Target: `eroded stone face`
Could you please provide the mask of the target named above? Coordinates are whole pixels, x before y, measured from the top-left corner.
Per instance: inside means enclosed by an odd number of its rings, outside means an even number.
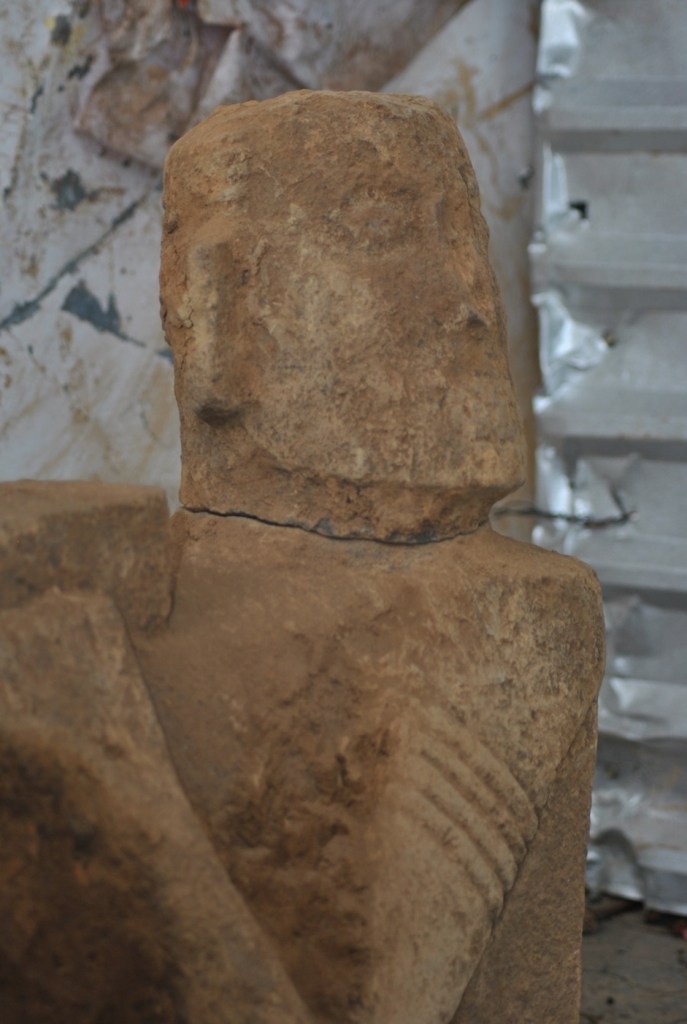
[[[488,240],[472,168],[454,124],[432,101],[413,97],[304,92],[218,110],[171,149],[166,171],[162,285],[163,320],[174,351],[183,448],[182,503],[191,508],[244,513],[337,535],[400,540],[432,539],[470,530],[484,520],[492,503],[519,484],[522,468],[520,428],[507,365],[503,312],[487,254]]]

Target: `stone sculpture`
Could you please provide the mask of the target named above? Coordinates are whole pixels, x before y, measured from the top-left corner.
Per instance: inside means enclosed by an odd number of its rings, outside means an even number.
[[[0,485],[0,852],[0,1020],[5,1024],[60,1024],[168,1022],[303,1024],[308,1019],[284,971],[229,880],[179,784],[130,640],[162,627],[171,610],[172,576],[165,497],[158,490],[97,484],[20,482]]]
[[[577,1020],[583,865],[603,644],[598,586],[580,563],[499,537],[487,525],[490,506],[519,483],[522,466],[520,430],[508,373],[504,325],[472,168],[453,123],[432,102],[412,97],[306,92],[218,110],[173,147],[167,162],[161,287],[163,318],[174,355],[182,434],[182,506],[172,519],[169,546],[156,493],[81,485],[27,485],[11,499],[29,509],[5,528],[19,554],[9,565],[0,693],[8,846],[3,864],[0,945],[11,1022],[113,1020],[291,1022],[378,1024],[572,1024]],[[68,899],[83,926],[55,938]],[[46,551],[51,571],[35,572],[36,551]],[[42,877],[37,866],[49,853],[52,869]]]

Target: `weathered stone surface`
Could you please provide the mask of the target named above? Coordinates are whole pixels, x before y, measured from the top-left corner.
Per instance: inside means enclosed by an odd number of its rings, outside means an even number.
[[[75,482],[18,481],[0,484],[0,609],[25,602],[54,586],[66,591],[90,590],[111,595],[127,624],[133,629],[152,628],[164,622],[172,606],[172,574],[168,530],[168,511],[164,492],[155,487],[108,485],[83,481]]]
[[[596,742],[597,709],[595,700],[563,761],[542,812],[539,827],[482,958],[466,990],[459,1009],[451,1024],[567,1024],[579,1024],[581,923],[584,911],[584,870]]]
[[[588,724],[602,670],[603,648],[598,587],[592,573],[579,563],[495,536],[487,527],[466,538],[420,546],[338,542],[299,530],[284,530],[251,521],[180,512],[173,519],[182,557],[170,630],[140,644],[142,664],[183,784],[235,884],[272,940],[316,1021],[433,1024],[450,1021],[475,970],[495,969],[488,948],[495,922],[508,914],[529,849],[537,850],[540,819],[561,849],[554,857],[536,856],[536,884],[572,896],[572,912],[559,915],[560,940],[539,951],[536,974],[525,963],[537,929],[508,936],[521,996],[564,981],[566,991],[575,990],[581,922],[583,851],[594,735]],[[584,770],[581,784],[566,760],[572,744],[579,744]],[[461,1020],[491,1020],[481,989],[479,1010]],[[552,1016],[537,1023],[567,1024],[568,1015]]]
[[[167,161],[161,289],[165,330],[174,351],[182,440],[182,502],[191,509],[245,513],[278,523],[297,524],[328,534],[402,541],[441,538],[472,530],[485,520],[492,502],[518,486],[522,470],[521,434],[508,371],[502,309],[487,254],[488,241],[470,161],[452,121],[431,101],[416,97],[304,92],[220,109],[173,147]]]
[[[119,615],[108,597],[65,595],[52,591],[21,607],[0,613],[0,1016],[4,1024],[91,1024],[96,1021],[138,1024],[143,1021],[203,1024],[305,1024],[307,1018],[283,970],[227,877],[181,790]]]

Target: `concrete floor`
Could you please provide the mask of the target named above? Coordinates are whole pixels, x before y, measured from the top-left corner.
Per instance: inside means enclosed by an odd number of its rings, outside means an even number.
[[[583,938],[583,992],[580,1024],[687,1024],[687,941],[676,937],[664,928],[645,924],[640,910],[610,918],[602,922],[598,932]]]

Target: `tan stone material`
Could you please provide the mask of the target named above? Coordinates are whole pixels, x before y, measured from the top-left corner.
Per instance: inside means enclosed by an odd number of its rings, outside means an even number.
[[[231,877],[274,943],[316,1021],[433,1024],[450,1020],[491,939],[494,922],[510,913],[509,895],[538,839],[539,822],[556,787],[562,791],[546,834],[560,852],[549,861],[537,856],[536,878],[527,901],[536,921],[537,887],[567,893],[536,974],[523,955],[532,937],[528,926],[509,945],[510,964],[527,996],[561,981],[575,993],[583,895],[582,874],[594,736],[588,725],[603,662],[598,587],[591,571],[576,562],[501,538],[488,529],[446,543],[412,546],[333,541],[301,530],[282,530],[248,520],[181,512],[175,516],[175,535],[183,550],[172,627],[141,649],[145,673],[182,781]],[[573,996],[557,1015],[540,1018],[548,1024],[572,1023],[577,1012]],[[581,748],[582,783],[565,760],[574,742]],[[487,970],[504,970],[496,958]]]
[[[307,1017],[285,973],[229,880],[181,789],[128,639],[124,621],[108,596],[79,587],[80,593],[62,593],[56,587],[22,606],[0,612],[0,1018],[4,1024],[81,1024],[109,1020],[122,1024],[189,1021],[198,1024],[306,1024]],[[105,489],[90,513],[90,527],[109,523]],[[143,565],[156,547],[148,531],[147,548],[138,553]],[[62,503],[60,521],[68,532],[70,517]],[[86,505],[83,499],[71,525],[77,525]],[[63,489],[50,484],[59,508]],[[164,546],[166,531],[162,526],[157,541]]]
[[[597,709],[593,701],[582,726],[560,766],[540,817],[539,827],[482,958],[469,983],[452,1024],[541,1024],[545,1022],[579,1024],[581,924],[584,912],[583,864],[585,860],[592,779],[596,749]]]
[[[170,613],[172,596],[172,575],[167,530],[168,510],[165,495],[159,488],[83,482],[18,481],[0,484],[0,609],[24,602],[55,586],[65,590],[91,590],[110,594],[129,626],[139,629],[160,625]]]
[[[521,431],[508,371],[503,311],[487,254],[488,240],[472,166],[452,119],[431,100],[391,94],[298,92],[267,101],[221,108],[172,147],[166,164],[161,289],[164,327],[174,352],[182,441],[182,504],[193,509],[250,514],[268,521],[301,525],[325,534],[395,540],[435,539],[469,531],[486,520],[491,504],[521,483],[523,463]]]
[[[9,1009],[1,1024],[91,1024],[95,1021],[235,1024],[577,1024],[585,841],[595,741],[595,700],[603,666],[603,623],[598,582],[581,563],[497,536],[486,522],[491,502],[517,485],[521,467],[521,440],[505,355],[504,327],[472,170],[452,123],[431,102],[411,97],[302,93],[219,111],[173,149],[167,169],[162,311],[174,353],[183,442],[182,508],[168,525],[156,493],[75,484],[8,487],[0,549],[5,611],[0,612],[0,998]]]

